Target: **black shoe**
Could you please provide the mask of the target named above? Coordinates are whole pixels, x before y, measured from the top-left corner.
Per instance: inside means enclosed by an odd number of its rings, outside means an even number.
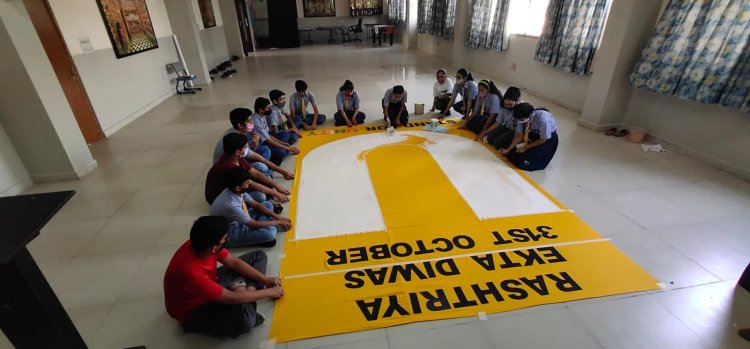
[[[275,239],[270,241],[250,245],[250,247],[268,247],[268,248],[276,246],[277,240]]]
[[[257,327],[263,324],[266,320],[266,319],[265,315],[260,312],[257,312],[256,310],[256,314],[255,323],[253,327]]]
[[[240,59],[241,58],[235,55],[234,55],[231,57],[231,61],[236,61]]]
[[[217,69],[213,68],[215,69],[212,69],[208,72],[213,75],[219,74],[218,73]]]
[[[284,209],[283,206],[276,206],[273,208],[273,212],[276,214],[280,214],[282,213]]]

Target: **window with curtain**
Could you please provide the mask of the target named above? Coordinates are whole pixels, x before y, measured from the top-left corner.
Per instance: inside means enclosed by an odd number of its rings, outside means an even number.
[[[387,22],[400,27],[404,26],[406,19],[406,0],[389,0],[387,10]]]
[[[716,104],[739,109],[745,112],[750,112],[750,24],[750,0],[705,0],[683,1],[671,0],[659,20],[655,30],[629,78],[634,87],[644,88],[650,91],[672,95],[685,99],[710,104]]]
[[[470,6],[470,11],[465,46],[478,49],[493,49],[497,51],[501,51],[507,49],[509,40],[506,30],[506,22],[510,0],[472,0]]]
[[[456,5],[456,0],[419,0],[418,5],[418,33],[426,33],[447,39],[453,39]]]
[[[609,7],[609,0],[553,0],[549,3],[541,36],[537,45],[534,60],[551,65],[558,69],[579,75],[591,74],[590,70],[594,55],[602,33],[605,20]]]

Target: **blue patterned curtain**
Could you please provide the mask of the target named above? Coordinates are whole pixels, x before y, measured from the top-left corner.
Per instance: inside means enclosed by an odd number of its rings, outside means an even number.
[[[581,75],[589,74],[594,55],[600,39],[605,18],[607,13],[609,0],[551,0],[548,7],[542,32],[536,50],[534,60],[551,65],[561,70]]]
[[[510,0],[472,0],[467,31],[468,32],[465,43],[465,47],[480,49],[493,49],[497,51],[502,51],[507,49],[509,40],[505,30],[507,16]],[[495,1],[495,7],[493,11],[492,4]]]
[[[456,5],[456,0],[419,0],[418,5],[418,33],[426,33],[447,39],[453,39],[455,17]]]
[[[655,92],[673,95],[688,100],[737,108],[750,113],[750,0],[704,0],[684,1],[670,0],[630,78],[632,85]]]
[[[387,15],[387,22],[396,26],[403,27],[405,23],[406,19],[406,0],[388,0]]]

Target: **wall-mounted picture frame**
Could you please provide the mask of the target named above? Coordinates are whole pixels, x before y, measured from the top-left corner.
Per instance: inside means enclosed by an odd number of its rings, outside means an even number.
[[[212,0],[198,0],[199,8],[204,28],[216,27],[216,20],[213,8]]]
[[[323,17],[336,16],[335,4],[335,0],[303,0],[304,14],[305,17]]]
[[[145,0],[96,0],[98,5],[115,54],[118,59],[146,51],[158,48],[158,43],[154,31],[147,5]]]

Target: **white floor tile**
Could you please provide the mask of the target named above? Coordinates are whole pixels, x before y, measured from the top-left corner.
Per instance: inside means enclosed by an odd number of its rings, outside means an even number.
[[[631,349],[644,348],[705,348],[710,346],[700,338],[671,313],[662,307],[654,300],[646,296],[642,296],[578,306],[571,306],[571,310],[579,321],[582,322],[603,348],[624,348]]]

